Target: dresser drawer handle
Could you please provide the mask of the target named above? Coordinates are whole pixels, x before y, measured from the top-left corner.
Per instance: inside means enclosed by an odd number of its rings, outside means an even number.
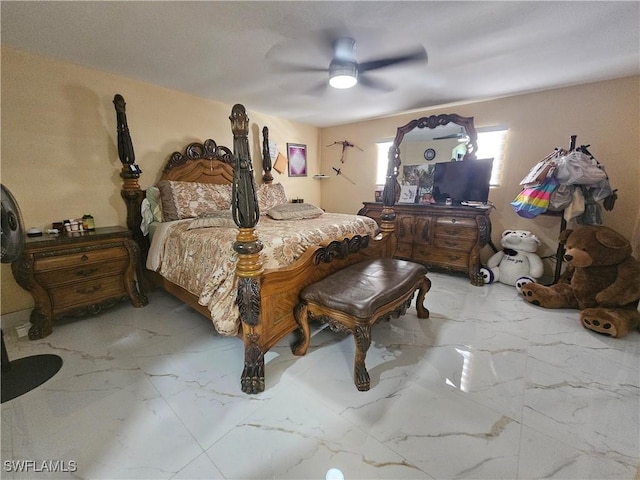
[[[96,292],[102,288],[101,285],[95,285],[95,286],[88,288],[80,288],[76,290],[77,293],[84,294],[91,294]]]
[[[444,242],[447,246],[452,247],[454,247],[459,245],[459,242],[451,241],[446,241]]]
[[[459,255],[448,255],[447,259],[448,258],[451,261],[455,261],[460,259],[462,257]]]
[[[451,221],[451,223],[455,223],[454,224],[457,222],[456,218],[452,218]]]
[[[90,258],[86,255],[84,253],[80,259],[83,261],[86,261]]]
[[[458,234],[460,230],[456,228],[450,228],[446,230],[446,233],[449,235],[456,235]]]
[[[77,275],[83,277],[87,277],[91,275],[99,270],[98,268],[88,268],[90,269],[79,270],[75,272],[76,274]]]

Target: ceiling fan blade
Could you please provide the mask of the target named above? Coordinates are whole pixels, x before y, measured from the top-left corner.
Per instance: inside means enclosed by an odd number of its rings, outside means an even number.
[[[401,64],[406,63],[427,61],[427,54],[424,47],[420,46],[419,48],[401,55],[365,62],[358,63],[359,72],[364,72]]]
[[[439,137],[434,137],[433,140],[448,139],[458,138],[459,135],[457,134],[452,134],[448,135]]]
[[[296,64],[285,62],[280,61],[272,63],[272,68],[277,71],[283,72],[300,73],[328,72],[328,68],[324,67],[320,67],[308,65]]]
[[[370,88],[386,92],[390,92],[394,90],[395,86],[383,81],[378,79],[374,79],[364,74],[358,75],[358,84]]]
[[[318,97],[324,95],[328,88],[328,81],[324,80],[319,82],[304,90],[304,93],[311,96]]]

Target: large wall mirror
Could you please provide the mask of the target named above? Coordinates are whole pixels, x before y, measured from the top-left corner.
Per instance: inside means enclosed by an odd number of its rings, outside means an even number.
[[[433,182],[434,167],[436,163],[476,159],[477,143],[477,132],[474,125],[474,117],[465,117],[455,114],[442,114],[415,119],[398,128],[395,138],[389,151],[389,172],[396,175],[396,202],[398,198],[398,191],[401,186],[413,185],[417,186],[417,195],[416,202],[421,202],[420,195],[429,196]],[[426,202],[431,199],[421,199]]]

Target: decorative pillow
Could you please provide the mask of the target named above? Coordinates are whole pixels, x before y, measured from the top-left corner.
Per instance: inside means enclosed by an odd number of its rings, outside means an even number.
[[[158,182],[162,206],[163,221],[168,221],[203,216],[219,210],[229,210],[231,206],[231,185],[205,184],[192,182],[166,181]]]
[[[146,197],[149,202],[150,207],[153,217],[153,221],[158,222],[163,222],[162,209],[162,205],[161,201],[159,188],[157,186],[153,186],[146,189]]]
[[[237,227],[232,217],[231,211],[216,211],[201,217],[197,218],[190,223],[188,230],[213,227]]]
[[[301,203],[292,203],[290,204],[283,204],[275,206],[266,212],[267,215],[276,220],[306,219],[311,218],[315,218],[323,214],[323,210],[311,204]]]
[[[258,187],[257,192],[258,206],[260,210],[261,214],[265,214],[275,206],[288,203],[288,201],[284,190],[284,186],[280,183],[273,184],[263,184]]]

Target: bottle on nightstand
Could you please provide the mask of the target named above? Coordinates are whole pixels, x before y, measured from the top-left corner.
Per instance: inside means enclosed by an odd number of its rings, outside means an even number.
[[[85,214],[82,218],[83,228],[85,230],[91,231],[95,230],[95,224],[93,216],[89,214]]]

